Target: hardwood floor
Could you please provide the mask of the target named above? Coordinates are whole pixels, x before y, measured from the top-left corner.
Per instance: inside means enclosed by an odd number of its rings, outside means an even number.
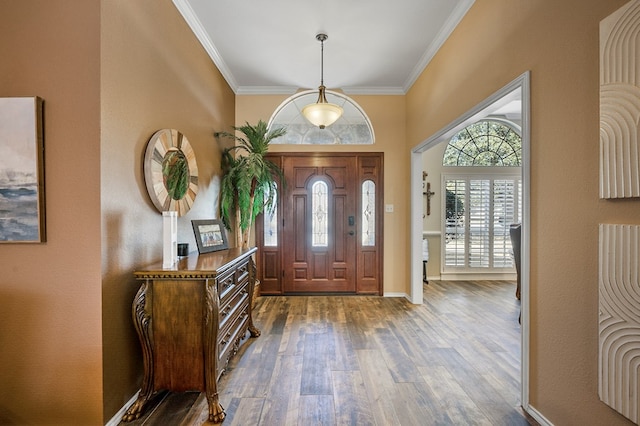
[[[424,305],[416,306],[401,298],[345,296],[260,297],[254,311],[254,320],[263,336],[243,343],[220,382],[220,400],[226,411],[225,425],[523,425],[538,424],[520,409],[520,350],[519,301],[515,299],[515,283],[500,281],[432,281],[424,287]],[[175,393],[162,392],[140,420],[121,425],[207,425],[208,410],[204,395],[197,392]]]

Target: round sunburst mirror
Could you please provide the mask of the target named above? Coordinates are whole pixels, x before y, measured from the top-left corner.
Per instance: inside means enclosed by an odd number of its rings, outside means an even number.
[[[146,187],[153,204],[160,212],[167,211],[176,211],[179,217],[186,214],[192,206],[198,191],[198,172],[195,154],[187,138],[180,132],[174,129],[163,129],[156,132],[149,140],[145,154],[144,165],[144,171]]]

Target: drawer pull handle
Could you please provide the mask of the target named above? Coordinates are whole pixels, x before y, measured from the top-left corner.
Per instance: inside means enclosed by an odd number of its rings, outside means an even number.
[[[225,345],[229,342],[229,338],[230,338],[232,334],[230,331],[221,342],[221,345]]]

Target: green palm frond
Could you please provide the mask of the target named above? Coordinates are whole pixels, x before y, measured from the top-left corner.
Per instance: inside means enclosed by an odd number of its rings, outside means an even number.
[[[221,183],[221,198],[220,205],[222,222],[231,231],[231,221],[235,214],[237,208],[240,213],[240,223],[235,225],[243,232],[251,226],[256,216],[266,208],[270,212],[275,208],[276,192],[280,181],[284,187],[284,176],[282,170],[275,164],[265,158],[270,144],[273,140],[286,134],[286,129],[282,128],[269,130],[266,122],[261,120],[254,126],[248,124],[232,128],[244,136],[223,132],[217,136],[233,138],[238,144],[225,150],[222,156],[222,170],[224,174]],[[232,154],[232,150],[236,152],[236,158]]]

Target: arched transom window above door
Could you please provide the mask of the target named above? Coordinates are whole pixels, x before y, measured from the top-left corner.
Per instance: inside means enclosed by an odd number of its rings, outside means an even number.
[[[375,138],[373,127],[366,113],[353,99],[341,93],[327,90],[326,95],[327,101],[343,108],[343,115],[333,124],[323,129],[314,126],[300,113],[306,105],[317,102],[318,90],[307,90],[295,94],[284,101],[274,112],[268,124],[269,129],[286,128],[288,132],[283,136],[273,140],[272,144],[336,145],[369,145],[374,144]]]
[[[517,167],[521,166],[521,136],[515,127],[505,122],[490,120],[483,120],[467,126],[452,137],[443,155],[443,166],[491,166]]]

